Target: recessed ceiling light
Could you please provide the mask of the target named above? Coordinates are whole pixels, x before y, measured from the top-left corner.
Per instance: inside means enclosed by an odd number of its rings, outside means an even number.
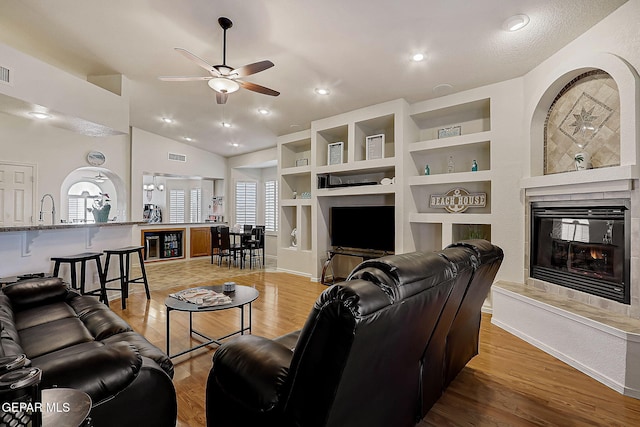
[[[443,95],[448,93],[452,90],[453,86],[450,84],[445,84],[440,84],[434,87],[433,88],[433,92],[437,95]]]
[[[35,118],[40,119],[47,119],[51,117],[51,115],[46,113],[40,112],[31,112],[28,114]]]
[[[322,95],[326,95],[330,94],[330,93],[329,89],[323,88],[316,88],[315,91],[317,94]]]
[[[269,115],[270,113],[270,111],[268,109],[264,108],[259,108],[258,111],[261,115]]]
[[[222,122],[221,125],[222,126],[226,128],[228,128],[232,127],[231,123],[226,122]]]
[[[506,20],[503,24],[503,29],[512,32],[517,31],[523,28],[530,22],[530,18],[524,14],[519,14],[511,17]]]
[[[419,62],[425,59],[425,58],[424,54],[420,53],[416,53],[410,58],[415,62]]]
[[[183,139],[189,142],[193,141],[194,140],[190,137],[184,137]]]
[[[240,145],[237,143],[230,143],[230,145],[234,147],[238,147]]]
[[[169,123],[173,123],[173,120],[169,118],[165,117],[164,116],[161,120],[166,123],[171,124]]]

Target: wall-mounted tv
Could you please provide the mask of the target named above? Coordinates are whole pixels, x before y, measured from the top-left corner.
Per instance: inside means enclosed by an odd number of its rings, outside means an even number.
[[[332,207],[330,214],[330,230],[331,244],[334,248],[338,247],[391,252],[395,251],[395,206],[350,206],[348,207]]]

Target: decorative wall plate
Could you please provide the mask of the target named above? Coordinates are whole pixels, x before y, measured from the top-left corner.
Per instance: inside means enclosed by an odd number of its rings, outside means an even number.
[[[95,166],[100,166],[105,163],[106,158],[104,154],[98,151],[92,151],[88,153],[87,157],[87,161],[90,165]]]

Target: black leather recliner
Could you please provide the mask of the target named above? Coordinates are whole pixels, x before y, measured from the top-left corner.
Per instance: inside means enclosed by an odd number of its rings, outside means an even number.
[[[469,341],[467,347],[477,349],[476,317],[480,317],[479,306],[470,303],[469,308],[479,310],[473,322],[467,322],[465,297],[471,296],[469,286],[478,286],[488,292],[502,257],[502,250],[484,241],[469,241],[437,253],[413,253],[390,256],[364,262],[354,269],[347,281],[329,287],[318,298],[302,330],[273,340],[249,335],[238,337],[222,345],[215,353],[207,384],[206,405],[208,426],[354,426],[413,426],[439,397],[447,383],[451,363],[468,357],[468,351],[461,357],[447,353]],[[466,332],[451,337],[457,345],[447,346],[453,324]],[[490,269],[480,270],[482,261],[494,260]]]

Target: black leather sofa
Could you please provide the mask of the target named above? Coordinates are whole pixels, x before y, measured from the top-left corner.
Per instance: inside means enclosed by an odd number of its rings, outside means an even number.
[[[41,388],[64,387],[82,390],[91,397],[93,404],[90,415],[93,426],[175,426],[177,415],[176,393],[172,382],[173,364],[165,354],[139,334],[106,306],[92,296],[82,296],[68,288],[60,278],[42,278],[21,281],[3,288],[0,292],[0,357],[25,354],[33,366],[42,369]]]
[[[453,245],[440,252],[419,252],[390,256],[364,262],[355,268],[346,281],[329,287],[317,299],[302,330],[274,339],[245,335],[225,343],[215,352],[206,390],[207,425],[216,427],[241,426],[360,427],[413,426],[433,405],[453,378],[477,352],[482,301],[486,296],[504,256],[501,249],[484,240],[470,240]]]

